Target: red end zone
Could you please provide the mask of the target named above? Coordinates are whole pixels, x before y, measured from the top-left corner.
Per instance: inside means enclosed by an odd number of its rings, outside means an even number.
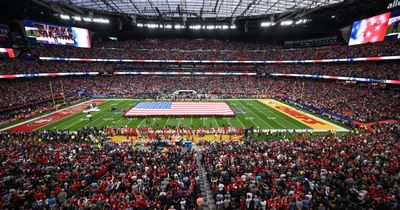
[[[106,101],[104,100],[91,100],[71,107],[54,112],[32,120],[30,120],[24,123],[15,126],[11,128],[7,129],[7,131],[16,132],[29,132],[35,130],[39,128],[53,123],[70,116],[79,112],[83,111],[85,107],[89,106],[91,103],[95,102],[96,104],[100,104]]]

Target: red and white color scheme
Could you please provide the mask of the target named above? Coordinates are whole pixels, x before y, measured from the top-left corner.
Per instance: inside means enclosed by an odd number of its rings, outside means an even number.
[[[133,63],[191,63],[214,64],[272,64],[293,63],[297,64],[306,63],[325,63],[348,62],[375,61],[380,60],[400,60],[400,56],[396,55],[397,56],[389,56],[369,57],[347,58],[322,59],[302,60],[147,60],[125,59],[118,59],[96,58],[74,58],[52,57],[39,57],[40,60],[57,61],[66,61],[89,62],[110,62]]]
[[[234,111],[226,103],[222,102],[141,102],[127,112],[126,112],[124,116],[129,117],[135,117],[158,116],[235,116]]]
[[[9,79],[22,78],[38,77],[42,77],[61,76],[73,76],[92,75],[99,75],[99,72],[61,72],[59,73],[36,73],[18,74],[10,74],[0,75],[0,79]]]
[[[247,72],[172,72],[166,71],[162,72],[156,71],[158,72],[115,72],[112,74],[117,75],[179,75],[198,76],[255,76],[258,74],[254,72],[253,73]]]
[[[54,112],[25,122],[16,125],[6,129],[7,131],[16,132],[30,132],[45,126],[56,122],[60,120],[82,111],[86,108],[84,107],[90,106],[93,102],[97,104],[99,104],[105,102],[105,100],[91,100],[71,107]]]
[[[358,21],[354,22],[351,33],[349,43],[349,45],[353,45],[362,44],[370,42],[376,42],[383,41],[385,36],[388,23],[390,16],[390,12],[372,17]]]
[[[0,48],[0,53],[7,53],[8,57],[11,58],[15,58],[15,56],[14,52],[12,48]]]

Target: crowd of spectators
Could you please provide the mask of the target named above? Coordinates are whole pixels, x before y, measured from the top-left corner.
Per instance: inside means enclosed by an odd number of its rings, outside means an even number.
[[[141,40],[136,40],[120,41],[112,42],[96,43],[95,48],[98,49],[131,49],[142,50],[155,49],[178,50],[188,51],[211,50],[235,50],[239,49],[246,50],[258,50],[281,49],[282,47],[273,44],[244,42],[236,40],[234,41],[210,39],[139,39]]]
[[[34,54],[47,57],[65,57],[88,58],[140,59],[159,60],[256,60],[287,60],[310,59],[338,58],[357,57],[383,56],[398,55],[400,51],[397,46],[400,42],[392,42],[390,41],[371,44],[352,46],[342,45],[331,46],[316,48],[290,49],[283,49],[282,47],[264,43],[249,43],[232,41],[202,40],[166,39],[168,40],[136,40],[121,42],[115,42],[97,46],[91,49],[44,45],[46,46],[36,46],[34,50]]]
[[[7,209],[145,209],[194,209],[198,206],[196,202],[199,195],[198,179],[194,153],[180,147],[172,148],[165,152],[161,150],[151,150],[144,148],[135,148],[129,144],[114,144],[106,141],[102,131],[93,129],[88,129],[79,131],[52,131],[25,133],[0,133],[0,209]]]
[[[399,50],[396,46],[399,42],[385,42],[356,46],[347,46],[343,45],[319,47],[320,48],[285,49],[277,45],[262,43],[250,43],[234,41],[208,40],[189,40],[181,39],[149,40],[136,40],[98,44],[92,49],[77,48],[65,46],[39,45],[31,47],[31,56],[24,56],[25,60],[21,58],[8,60],[3,60],[0,64],[0,74],[38,73],[57,72],[85,72],[92,71],[110,73],[117,71],[170,71],[205,72],[214,71],[237,72],[251,72],[255,71],[267,73],[281,73],[320,74],[334,76],[369,77],[380,79],[399,79],[398,65],[395,61],[387,62],[379,61],[371,62],[308,64],[276,64],[260,65],[238,64],[229,65],[225,64],[173,64],[151,63],[122,63],[82,62],[40,61],[36,56],[70,57],[83,58],[116,58],[161,60],[165,59],[174,60],[281,60],[337,58],[372,56],[399,55]]]
[[[30,60],[14,59],[12,60],[6,60],[0,63],[0,74],[18,74],[41,73],[45,73],[66,72],[113,72],[115,65],[107,63],[71,62],[52,62],[48,61]]]
[[[55,97],[60,96],[63,87],[65,96],[80,92],[86,92],[94,95],[103,94],[110,94],[121,97],[149,98],[152,97],[156,98],[173,92],[177,90],[193,90],[203,94],[214,94],[223,97],[231,95],[250,97],[253,95],[262,94],[267,92],[268,79],[264,78],[231,76],[227,77],[178,77],[174,76],[170,77],[156,76],[113,76],[109,75],[105,76],[90,77],[48,78],[24,79],[2,81],[2,85],[0,88],[0,100],[1,108],[31,103],[38,100],[51,99],[52,95],[50,87],[50,80],[52,85],[52,91]],[[23,87],[30,87],[28,89]]]
[[[330,136],[312,136],[307,133],[299,135],[292,140],[270,140],[268,136],[262,141],[247,140],[243,142],[202,142],[200,149],[200,156],[195,155],[194,151],[177,146],[171,146],[163,150],[143,147],[128,143],[111,143],[103,131],[95,128],[76,131],[38,131],[27,133],[0,133],[0,209],[7,209],[200,209],[205,204],[200,192],[198,171],[196,161],[198,157],[205,168],[217,209],[316,209],[320,210],[335,209],[399,209],[400,177],[399,152],[400,124],[380,124],[373,132],[342,137]]]
[[[276,64],[260,65],[238,64],[173,64],[151,63],[113,63],[91,62],[46,61],[14,59],[12,60],[6,60],[0,64],[0,74],[40,73],[69,72],[96,72],[113,74],[111,73],[119,71],[125,72],[128,71],[141,71],[152,72],[156,71],[171,72],[237,72],[280,73],[313,74],[336,76],[363,77],[381,79],[385,79],[400,80],[399,74],[400,68],[397,61],[387,61],[347,63],[326,63],[304,64]]]
[[[85,129],[78,131],[37,131],[29,133],[0,133],[0,209],[194,209],[202,205],[195,154],[180,147],[171,147],[165,151],[134,148],[131,144],[109,142],[104,131],[96,129]],[[306,134],[292,141],[255,141],[206,143],[200,159],[206,170],[218,209],[386,209],[399,209],[400,181],[399,154],[400,124],[377,125],[372,132],[363,135],[311,137]],[[58,77],[2,80],[0,87],[0,121],[5,121],[22,114],[29,116],[53,110],[53,95],[58,103],[69,102],[89,97],[163,98],[177,90],[193,90],[207,98],[236,98],[269,97],[280,95],[296,102],[321,109],[363,122],[391,119],[400,120],[400,95],[399,91],[349,85],[328,81],[237,76],[218,77],[200,76],[128,76],[105,75],[86,77]],[[286,49],[261,43],[248,43],[212,40],[142,40],[100,44],[92,49],[52,46],[36,46],[35,55],[65,57],[152,59],[257,60],[313,59],[393,55],[398,55],[398,42],[386,42],[349,47],[341,46],[301,49]],[[240,71],[241,65],[204,65],[124,64],[11,60],[0,64],[0,74],[22,73],[92,71],[107,72],[137,69],[141,70],[162,69],[187,71]],[[394,61],[381,63],[376,62],[344,64],[268,65],[255,69],[265,73],[306,73],[345,76],[373,77],[385,79],[398,79],[398,66]],[[246,66],[247,71],[255,71],[254,66]]]
[[[307,74],[335,76],[359,77],[364,78],[387,79],[400,80],[400,67],[399,62],[395,61],[385,62],[368,62],[346,63],[331,63],[309,64],[277,64],[258,66],[258,71],[266,73],[274,73],[297,74]]]
[[[210,182],[217,209],[286,209],[291,210],[304,209],[316,209],[320,210],[337,209],[399,209],[400,189],[399,185],[400,177],[399,158],[400,150],[399,146],[400,132],[399,124],[381,127],[378,133],[373,133],[362,136],[331,137],[327,136],[310,138],[306,135],[292,141],[269,141],[253,142],[249,141],[243,144],[236,142],[222,142],[206,145],[203,151],[201,160],[207,171],[207,177]]]
[[[272,97],[282,94],[292,100],[362,122],[390,119],[400,119],[400,92],[393,90],[387,90],[340,84],[334,82],[324,81],[287,79],[263,77],[229,76],[222,77],[210,76],[203,77],[199,76],[182,77],[178,76],[127,76],[105,75],[106,76],[41,78],[9,80],[3,81],[0,87],[0,109],[4,110],[10,108],[34,103],[40,101],[52,101],[52,92],[55,97],[62,98],[62,93],[66,98],[73,97],[77,98],[84,97],[114,97],[159,99],[167,97],[177,90],[193,90],[207,98],[235,98]]]
[[[39,113],[54,110],[52,99],[54,95],[57,104],[64,103],[64,98],[67,103],[91,96],[100,97],[149,98],[160,98],[172,93],[177,90],[189,89],[195,90],[199,93],[215,97],[251,97],[258,94],[266,94],[268,81],[267,79],[260,79],[253,77],[239,77],[231,76],[226,78],[220,77],[164,77],[146,76],[136,77],[108,75],[109,76],[56,78],[40,78],[9,80],[3,80],[0,89],[0,122],[6,122],[13,119],[25,118]],[[257,86],[262,84],[262,88]]]
[[[355,86],[349,86],[335,83],[317,82],[308,81],[303,83],[300,81],[293,88],[293,84],[286,86],[283,92],[289,98],[305,105],[316,107],[332,113],[340,114],[342,116],[361,122],[370,122],[379,120],[394,119],[400,119],[400,93],[397,91],[384,91],[368,88],[363,88]]]
[[[116,71],[145,71],[149,72],[160,71],[194,72],[255,72],[258,68],[253,65],[245,65],[235,64],[231,65],[223,64],[213,64],[209,65],[205,64],[168,64],[154,63],[156,64],[148,63],[112,63],[90,62],[49,61],[31,60],[14,59],[12,60],[6,60],[0,64],[0,74],[11,74],[34,73],[43,73],[66,72],[96,72],[109,73],[111,74]]]

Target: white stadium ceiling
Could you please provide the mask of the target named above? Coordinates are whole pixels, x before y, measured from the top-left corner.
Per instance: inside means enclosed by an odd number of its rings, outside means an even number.
[[[45,0],[50,3],[60,3],[74,7],[117,13],[128,15],[152,17],[162,16],[166,18],[180,17],[186,14],[188,18],[196,17],[209,18],[229,18],[248,17],[275,14],[289,12],[301,9],[312,9],[343,2],[345,0]]]

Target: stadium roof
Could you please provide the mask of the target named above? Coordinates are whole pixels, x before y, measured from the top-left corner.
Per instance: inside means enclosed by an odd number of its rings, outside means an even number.
[[[173,18],[185,16],[189,18],[234,18],[251,17],[289,12],[304,9],[313,9],[338,3],[341,3],[345,0],[45,0],[50,3],[59,3],[78,8],[85,8],[91,10],[102,11],[134,16],[151,17],[156,17]]]

